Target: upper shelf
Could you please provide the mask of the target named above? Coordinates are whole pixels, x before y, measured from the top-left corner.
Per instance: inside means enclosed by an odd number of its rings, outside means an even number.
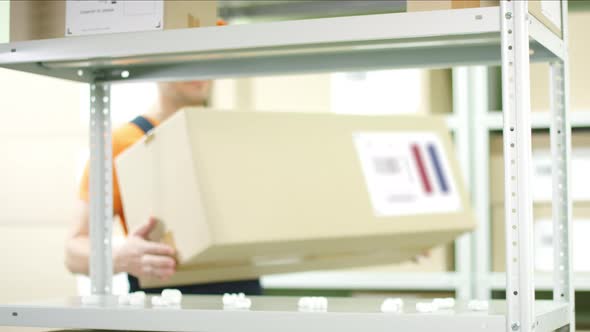
[[[500,12],[499,7],[423,12],[385,14],[267,23],[205,28],[73,37],[47,40],[0,44],[0,66],[50,76],[85,82],[93,81],[152,80],[231,77],[278,74],[334,71],[369,70],[411,67],[446,67],[471,64],[500,64]],[[532,61],[549,61],[563,55],[563,42],[537,20],[530,15],[531,55]]]

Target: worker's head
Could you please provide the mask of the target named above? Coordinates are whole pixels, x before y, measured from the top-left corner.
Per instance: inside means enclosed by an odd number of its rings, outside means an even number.
[[[160,97],[168,100],[178,107],[178,108],[190,106],[206,106],[209,100],[211,92],[211,81],[201,81],[196,80],[192,81],[168,82],[159,83],[158,86]]]

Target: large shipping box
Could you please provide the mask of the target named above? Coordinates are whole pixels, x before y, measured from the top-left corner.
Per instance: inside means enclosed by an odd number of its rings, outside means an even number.
[[[144,223],[152,215],[162,221],[159,239],[177,247],[179,272],[170,281],[140,280],[144,287],[251,278],[267,274],[376,265],[405,261],[430,248],[447,243],[474,226],[472,215],[444,119],[419,116],[363,116],[301,113],[217,112],[189,109],[179,112],[117,158],[116,163],[125,213],[131,228]]]
[[[197,1],[183,0],[116,1],[100,1],[96,0],[80,1],[52,0],[10,0],[10,42],[46,39],[90,34],[190,28],[202,26],[214,26],[217,19],[217,13],[216,0],[201,0]]]

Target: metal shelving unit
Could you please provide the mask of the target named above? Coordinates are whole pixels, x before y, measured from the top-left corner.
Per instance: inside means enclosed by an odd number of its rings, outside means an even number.
[[[0,325],[124,329],[130,330],[225,331],[248,328],[270,330],[316,330],[330,328],[354,331],[361,329],[384,331],[394,327],[406,330],[459,329],[467,330],[550,331],[566,326],[574,328],[571,258],[571,200],[569,196],[569,146],[567,44],[528,13],[528,2],[504,0],[500,8],[496,7],[429,12],[386,14],[223,27],[78,37],[6,44],[0,45],[0,66],[17,70],[88,83],[91,89],[91,237],[92,241],[91,278],[95,305],[82,305],[78,299],[20,305],[0,305]],[[220,309],[220,298],[191,297],[182,308],[163,310],[148,307],[141,309],[125,309],[114,306],[110,295],[112,270],[110,241],[112,214],[111,171],[109,91],[110,84],[131,81],[228,77],[349,70],[369,70],[414,67],[450,67],[499,64],[503,66],[504,128],[507,179],[507,230],[508,275],[507,301],[494,302],[490,311],[481,313],[465,312],[463,303],[454,311],[431,314],[417,314],[408,307],[402,315],[388,315],[377,312],[378,306],[374,299],[330,299],[330,312],[320,314],[295,311],[293,299],[256,298],[251,311],[229,311]],[[552,147],[555,169],[554,190],[557,271],[554,277],[554,301],[534,301],[532,254],[532,203],[527,170],[531,160],[530,133],[530,96],[528,75],[529,61],[551,62],[553,80]],[[470,136],[462,132],[460,141],[473,153]],[[564,36],[567,36],[567,1],[563,1]],[[480,246],[477,242],[464,241],[462,251]],[[456,122],[471,125],[476,121],[457,115]],[[467,111],[479,101],[471,100],[462,106]],[[461,271],[480,271],[478,263]],[[468,171],[471,186],[478,174]],[[469,277],[472,273],[461,273],[459,278]],[[483,237],[477,230],[476,239]]]

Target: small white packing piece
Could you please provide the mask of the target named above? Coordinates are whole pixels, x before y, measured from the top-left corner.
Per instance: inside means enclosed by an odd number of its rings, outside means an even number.
[[[453,298],[434,298],[432,302],[440,309],[453,309],[455,306],[455,299]]]
[[[303,297],[299,299],[298,304],[299,309],[305,311],[326,311],[328,307],[328,301],[326,297]]]
[[[129,296],[129,304],[133,306],[141,306],[145,304],[146,296],[145,292],[141,291],[136,291],[138,292],[131,293]]]
[[[160,296],[154,296],[151,298],[151,302],[152,306],[157,307],[165,307],[169,305],[169,304],[165,299]]]
[[[229,309],[250,309],[252,304],[251,299],[247,298],[244,293],[235,294],[225,293],[223,296],[222,301],[224,308]]]
[[[435,303],[431,302],[420,302],[416,303],[416,311],[420,313],[430,313],[434,312],[438,310],[438,306]]]
[[[182,302],[182,294],[180,290],[176,289],[164,289],[161,293],[161,297],[166,300],[169,304],[174,305],[180,305]]]
[[[484,300],[472,300],[468,302],[468,309],[472,311],[487,311],[489,308],[489,302]]]
[[[82,296],[81,299],[81,303],[84,305],[98,305],[102,303],[102,299],[101,296],[97,295],[89,295],[85,296]]]
[[[122,294],[118,296],[118,304],[121,305],[129,305],[130,303],[131,298],[130,294]]]
[[[386,313],[402,313],[403,311],[404,301],[400,298],[388,298],[383,301],[383,302],[381,306],[381,312]]]
[[[145,303],[146,296],[145,292],[133,292],[135,293],[127,294],[122,294],[118,296],[118,304],[124,306],[130,305],[134,306],[138,306],[146,304]]]

